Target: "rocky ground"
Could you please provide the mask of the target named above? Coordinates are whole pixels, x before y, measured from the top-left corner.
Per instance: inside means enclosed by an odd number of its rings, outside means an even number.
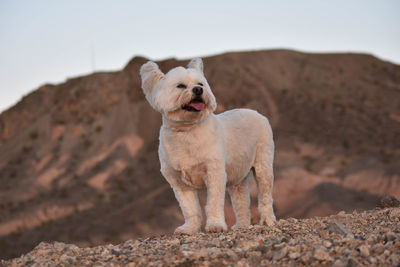
[[[78,265],[101,266],[220,266],[224,265],[235,266],[291,265],[322,266],[400,266],[400,207],[392,207],[361,212],[347,213],[343,212],[327,217],[318,217],[300,220],[292,218],[286,220],[280,219],[274,227],[257,226],[216,234],[201,233],[191,236],[165,236],[134,240],[129,240],[118,245],[107,245],[94,247],[80,248],[75,245],[56,242],[50,244],[42,242],[33,250],[27,254],[11,260],[1,261],[0,266],[65,266]]]

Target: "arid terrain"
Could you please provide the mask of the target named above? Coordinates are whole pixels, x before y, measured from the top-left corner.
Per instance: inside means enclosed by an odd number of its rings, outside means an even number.
[[[135,56],[121,71],[99,73],[70,79],[59,85],[44,85],[26,96],[12,108],[0,114],[0,260],[16,257],[31,250],[42,241],[57,241],[85,247],[112,243],[117,244],[133,239],[172,233],[184,220],[172,191],[160,173],[157,152],[161,116],[150,108],[140,88],[139,68],[147,59]],[[400,66],[386,62],[367,54],[309,54],[286,50],[230,53],[204,58],[205,74],[218,102],[217,112],[242,107],[255,109],[269,118],[273,128],[276,145],[274,195],[277,218],[305,218],[335,214],[340,211],[367,210],[375,207],[378,199],[385,195],[400,196]],[[188,61],[168,60],[157,62],[164,72],[177,65],[186,65]],[[253,220],[257,222],[256,199],[256,188],[252,182]],[[227,200],[226,215],[228,226],[234,223],[232,208]]]
[[[293,218],[279,220],[275,226],[269,227],[259,225],[218,234],[209,234],[201,233],[190,236],[165,236],[134,240],[128,240],[120,244],[111,244],[88,248],[80,248],[75,245],[58,242],[47,243],[43,242],[26,255],[9,261],[0,261],[0,266],[151,266],[302,266],[332,266],[336,267],[353,266],[398,266],[400,259],[400,229],[398,228],[400,216],[400,208],[389,208],[382,210],[374,210],[348,214],[342,211],[335,215],[298,220]]]

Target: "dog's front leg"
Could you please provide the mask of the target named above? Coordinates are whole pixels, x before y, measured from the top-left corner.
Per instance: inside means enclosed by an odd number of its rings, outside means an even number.
[[[198,198],[196,189],[188,188],[189,187],[184,188],[174,187],[173,189],[176,197],[178,201],[185,219],[185,223],[179,227],[175,229],[175,234],[188,234],[188,235],[196,233],[200,231],[201,227],[201,209]]]
[[[227,226],[225,221],[224,210],[224,206],[226,183],[226,173],[224,168],[219,168],[214,170],[209,170],[206,180],[207,192],[207,201],[205,209],[207,218],[206,223],[205,230],[208,232],[218,232],[227,231]]]
[[[164,171],[163,174],[171,186],[174,192],[175,196],[178,201],[184,217],[185,223],[179,227],[175,229],[175,234],[193,234],[199,232],[201,228],[201,209],[196,189],[186,186],[175,177],[179,177],[179,173],[174,171],[170,172]]]

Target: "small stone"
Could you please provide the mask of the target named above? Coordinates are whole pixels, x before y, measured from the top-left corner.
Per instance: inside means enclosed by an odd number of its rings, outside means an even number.
[[[76,258],[74,257],[68,257],[67,260],[68,263],[72,265],[75,265],[76,261],[75,263]]]
[[[360,235],[354,235],[354,236],[355,239],[364,240],[362,241],[366,240],[365,237],[364,237]]]
[[[293,253],[289,253],[288,256],[290,259],[296,259],[300,257],[300,253],[296,252],[291,252]]]
[[[170,243],[172,245],[180,245],[180,240],[177,238],[175,238],[171,240]]]
[[[324,238],[328,238],[329,236],[329,231],[325,229],[323,229],[319,231],[319,233],[320,237]]]
[[[357,222],[362,225],[366,225],[367,224],[367,220],[363,218],[360,218],[360,220],[359,218]]]
[[[101,247],[99,253],[101,256],[109,255],[110,254],[108,250],[109,249],[107,249],[103,247]]]
[[[246,253],[246,257],[249,258],[255,257],[256,258],[260,257],[262,254],[260,251],[247,251]]]
[[[300,260],[303,264],[307,265],[310,262],[311,258],[311,253],[309,252],[305,252],[307,253],[302,254]]]
[[[354,237],[353,233],[347,229],[342,225],[338,222],[334,220],[332,221],[331,221],[327,227],[327,229],[328,231],[343,235],[347,235],[351,237]]]
[[[287,247],[283,247],[282,249],[278,251],[273,254],[273,259],[274,261],[279,260],[286,256],[287,254]]]
[[[389,218],[393,220],[397,218],[398,219],[400,219],[400,208],[398,208],[391,210],[389,213]]]
[[[238,247],[243,248],[241,249],[247,250],[253,247],[257,247],[259,244],[259,242],[257,241],[253,241],[247,240],[245,241],[241,241],[238,245]]]
[[[369,248],[369,246],[364,244],[365,245],[361,245],[359,248],[360,252],[361,255],[365,257],[369,257],[370,253]]]
[[[315,248],[314,254],[315,255],[313,255],[315,259],[323,261],[333,261],[333,258],[329,255],[325,249],[321,248],[317,248],[316,250]]]
[[[287,245],[284,243],[278,243],[280,244],[275,244],[272,246],[276,249],[280,249],[284,247],[285,246]]]
[[[349,258],[347,262],[347,265],[345,266],[350,267],[354,267],[359,265],[357,261],[358,260],[352,259],[354,258]]]
[[[396,239],[396,237],[395,233],[388,231],[385,235],[384,239],[385,241],[386,242],[391,241],[395,241]]]
[[[333,244],[329,241],[325,240],[324,239],[323,244],[326,248],[330,248],[332,245]]]
[[[386,257],[390,255],[391,252],[389,250],[385,250],[383,254],[383,255],[387,256]]]
[[[344,267],[348,264],[345,264],[342,260],[338,259],[333,263],[332,267]]]
[[[250,266],[246,261],[242,259],[243,260],[238,261],[236,264],[236,266],[241,267],[246,267]],[[207,265],[205,266],[209,266],[211,265]]]
[[[295,252],[300,253],[301,251],[301,246],[297,245],[296,246],[292,246],[288,248],[288,251],[291,252]]]
[[[53,246],[57,251],[61,251],[64,250],[64,249],[66,246],[67,245],[61,242],[55,242],[54,241]]]
[[[120,251],[116,249],[112,249],[111,252],[112,255],[114,255],[118,256],[122,254],[121,251]]]
[[[255,250],[258,251],[262,252],[263,253],[267,253],[270,249],[270,248],[264,245],[260,245],[256,247]]]
[[[281,226],[287,223],[288,222],[284,219],[280,219],[277,223],[278,226]]]
[[[378,254],[382,254],[384,251],[384,246],[381,244],[379,243],[375,245],[373,249],[374,253],[380,255]]]
[[[68,256],[66,254],[62,254],[59,258],[60,261],[65,262],[67,260]]]

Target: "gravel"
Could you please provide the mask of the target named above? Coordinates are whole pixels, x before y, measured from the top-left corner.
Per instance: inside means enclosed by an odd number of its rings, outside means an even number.
[[[57,242],[51,243],[42,242],[29,253],[18,258],[6,261],[2,260],[0,266],[70,266],[74,265],[105,266],[243,266],[261,266],[265,265],[282,266],[294,265],[303,266],[400,266],[400,208],[396,207],[359,212],[347,213],[343,212],[327,217],[318,217],[307,219],[280,219],[274,227],[259,226],[255,225],[245,229],[240,229],[218,234],[201,233],[190,236],[165,236],[134,240],[130,240],[118,245],[107,245],[88,248],[80,248],[74,245]]]

